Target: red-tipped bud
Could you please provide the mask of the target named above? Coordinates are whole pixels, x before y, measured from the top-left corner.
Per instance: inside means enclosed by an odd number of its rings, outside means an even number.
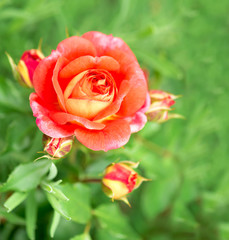
[[[39,63],[44,57],[43,53],[38,49],[30,49],[32,50],[28,50],[23,53],[19,61],[18,65],[16,65],[10,55],[6,53],[12,69],[14,77],[18,80],[21,85],[31,88],[33,88],[33,75],[35,70]]]
[[[21,81],[27,86],[31,88],[33,88],[33,75],[35,70],[39,63],[44,57],[44,56],[40,50],[36,49],[30,49],[32,50],[25,51],[21,57],[17,66],[17,70],[21,78]]]
[[[184,118],[180,115],[176,114],[169,114],[168,112],[172,110],[171,107],[171,106],[175,104],[175,102],[174,100],[179,97],[170,93],[159,90],[151,90],[149,93],[151,101],[151,104],[146,114],[148,115],[149,120],[154,121],[159,123],[164,122],[172,118]]]
[[[128,193],[132,192],[134,189],[138,188],[143,181],[148,181],[149,179],[144,178],[132,169],[137,167],[139,163],[136,163],[128,161],[122,161],[124,162],[117,163],[113,163],[106,168],[105,171],[104,176],[102,180],[102,185],[104,193],[113,200],[121,200],[128,204],[129,206],[129,203],[126,197]]]
[[[69,153],[72,147],[73,141],[73,137],[57,138],[52,138],[46,135],[43,135],[44,151],[46,152],[54,158],[61,158],[65,156],[65,155]]]

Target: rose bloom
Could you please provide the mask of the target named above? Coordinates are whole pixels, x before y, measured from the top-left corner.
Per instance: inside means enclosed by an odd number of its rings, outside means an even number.
[[[30,104],[38,126],[43,133],[54,138],[61,138],[74,135],[79,141],[87,147],[93,150],[107,150],[119,148],[128,142],[131,133],[136,132],[143,128],[147,120],[145,113],[149,104],[149,100],[146,79],[143,72],[140,67],[134,54],[122,39],[97,32],[89,32],[80,37],[74,36],[66,39],[59,43],[56,50],[53,50],[51,54],[40,62],[35,71],[33,77],[33,83],[35,92],[30,95]]]

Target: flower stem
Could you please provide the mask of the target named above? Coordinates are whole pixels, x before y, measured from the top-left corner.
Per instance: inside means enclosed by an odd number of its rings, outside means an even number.
[[[100,183],[101,181],[101,179],[97,178],[86,178],[85,179],[81,179],[78,181],[82,182],[87,183],[93,182],[91,183]]]

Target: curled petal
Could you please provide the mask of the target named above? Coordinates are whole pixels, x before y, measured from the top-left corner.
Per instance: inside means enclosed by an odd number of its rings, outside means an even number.
[[[85,39],[81,37],[73,36],[66,39],[59,43],[57,47],[57,51],[61,54],[61,56],[65,57],[69,60],[73,60],[81,56],[89,55],[91,56],[95,56],[96,54],[96,50],[92,43],[86,39]]]
[[[88,130],[84,128],[77,128],[75,131],[75,135],[78,140],[87,147],[95,151],[102,150],[107,151],[113,149],[119,148],[127,143],[130,137],[131,131],[130,133],[130,128],[128,122],[124,120],[116,120],[114,121],[108,122],[106,126],[103,130]]]
[[[143,73],[141,69],[137,66],[132,66],[130,72],[129,71],[130,76],[132,76],[129,81],[130,87],[130,89],[127,95],[124,99],[122,103],[121,107],[118,113],[116,114],[123,116],[128,116],[132,115],[141,108],[146,100],[147,92],[147,86],[145,78]]]
[[[150,97],[148,92],[146,98],[146,99],[144,104],[138,112],[131,117],[126,117],[125,119],[130,122],[130,126],[131,130],[132,133],[140,131],[145,125],[147,121],[147,115],[146,117],[145,112],[149,109],[150,103]]]
[[[59,74],[60,78],[69,78],[73,77],[86,70],[93,68],[95,64],[95,58],[91,56],[82,56],[73,60],[62,69]]]
[[[139,111],[139,112],[136,113],[133,117],[127,118],[130,122],[131,133],[134,133],[140,131],[145,125],[147,121],[147,116],[143,113]]]
[[[67,111],[71,114],[85,118],[90,119],[94,118],[98,113],[107,107],[111,103],[108,101],[100,101],[84,99],[76,99],[70,98],[66,100],[66,105]]]
[[[54,88],[58,98],[59,103],[61,107],[65,112],[66,110],[66,108],[64,99],[64,95],[62,90],[59,84],[58,79],[59,70],[69,61],[66,58],[62,57],[60,57],[57,61],[55,67],[53,71],[53,75],[52,80]]]
[[[118,72],[120,68],[120,66],[118,62],[118,60],[117,62],[114,58],[107,56],[103,56],[101,57],[97,57],[96,60],[96,67],[102,69],[104,69],[108,71],[116,71]]]
[[[39,64],[35,70],[33,78],[33,84],[35,91],[38,95],[44,102],[52,104],[57,102],[57,98],[56,93],[53,86],[52,79],[53,71],[56,63],[59,56],[57,52],[53,51],[51,55],[43,59]]]
[[[121,84],[118,95],[114,102],[113,102],[105,109],[98,114],[94,119],[95,121],[98,120],[105,118],[117,113],[120,108],[120,107],[125,96],[128,94],[130,86],[128,82],[129,81],[124,80]]]
[[[45,134],[51,137],[57,138],[61,138],[65,137],[72,136],[76,127],[75,125],[62,125],[58,124],[49,118],[49,110],[43,106],[40,99],[36,93],[32,93],[30,96],[30,105],[33,111],[33,115],[37,118],[36,123],[40,130]]]
[[[77,58],[72,61],[63,68],[60,72],[60,78],[69,78],[73,77],[82,72],[86,70],[94,68],[95,69],[104,69],[108,71],[119,71],[120,67],[119,63],[114,58],[107,56],[97,57],[87,56],[83,56],[78,58]]]
[[[82,35],[82,38],[88,39],[91,43],[92,42],[95,47],[97,52],[97,56],[102,56],[107,55],[107,53],[112,51],[115,50],[119,50],[126,53],[127,54],[136,61],[136,57],[126,43],[121,39],[117,37],[113,37],[112,35],[107,35],[99,32],[93,31],[89,32],[88,32]]]
[[[105,126],[105,124],[91,121],[85,118],[84,118],[67,113],[61,112],[55,112],[50,114],[51,119],[57,123],[61,125],[63,125],[69,123],[77,124],[84,127],[88,129],[93,129],[100,130],[104,128]]]

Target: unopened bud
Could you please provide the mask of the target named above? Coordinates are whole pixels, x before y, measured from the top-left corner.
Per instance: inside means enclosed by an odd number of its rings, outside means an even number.
[[[10,55],[8,53],[7,56],[9,61],[13,72],[14,77],[19,81],[19,83],[30,88],[33,88],[33,75],[35,70],[39,63],[44,57],[43,53],[38,49],[30,49],[32,50],[28,50],[23,53],[19,61],[18,65],[16,65]]]
[[[136,163],[128,161],[122,161],[124,162],[117,163],[113,163],[106,168],[105,171],[104,176],[102,180],[102,185],[104,193],[113,200],[121,200],[128,204],[130,206],[126,196],[135,189],[138,188],[143,181],[148,181],[149,179],[144,178],[132,169],[133,168],[137,168],[139,163]]]
[[[44,151],[46,152],[54,158],[61,158],[65,156],[65,155],[69,153],[72,147],[73,141],[73,137],[57,138],[52,138],[46,135],[43,135]]]
[[[25,51],[21,57],[17,66],[17,70],[19,74],[21,77],[22,82],[27,86],[31,88],[33,88],[33,75],[35,70],[39,63],[44,57],[44,56],[40,50],[36,49],[30,49],[32,50]]]
[[[150,121],[154,121],[160,123],[164,122],[172,118],[182,118],[184,117],[178,114],[169,114],[168,112],[172,110],[171,107],[171,106],[175,104],[175,102],[174,100],[179,97],[170,93],[159,90],[151,90],[149,93],[151,101],[151,104],[149,108],[146,113]]]

